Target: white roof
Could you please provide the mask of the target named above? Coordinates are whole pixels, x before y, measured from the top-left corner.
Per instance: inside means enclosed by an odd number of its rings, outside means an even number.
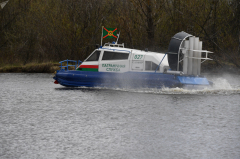
[[[133,49],[127,48],[113,47],[108,47],[104,46],[103,48],[98,48],[101,50],[105,50],[116,51],[120,51],[132,53],[142,54],[146,55],[144,54],[166,54],[164,53],[154,52],[142,50]]]

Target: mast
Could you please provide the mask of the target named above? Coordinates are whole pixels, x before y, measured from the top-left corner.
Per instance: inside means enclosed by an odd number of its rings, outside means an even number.
[[[104,26],[102,26],[102,30],[101,39],[101,46],[102,48],[102,44],[103,34],[103,30]]]

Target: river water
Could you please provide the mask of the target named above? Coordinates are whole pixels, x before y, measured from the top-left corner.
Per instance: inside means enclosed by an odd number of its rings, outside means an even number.
[[[219,159],[224,158],[229,158],[234,159],[240,158],[240,75],[225,74],[221,75],[207,75],[208,78],[215,82],[214,87],[201,90],[189,90],[177,88],[173,89],[164,88],[162,89],[135,89],[131,90],[118,88],[114,89],[100,88],[79,88],[75,89],[63,87],[59,85],[53,84],[52,74],[0,74],[0,159],[20,159],[33,158],[46,159],[64,158],[103,159],[123,159],[196,158],[215,158]]]

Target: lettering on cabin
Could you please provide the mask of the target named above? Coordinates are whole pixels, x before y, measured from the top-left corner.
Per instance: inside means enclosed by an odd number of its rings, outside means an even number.
[[[142,59],[143,55],[136,55],[135,54],[134,59]]]
[[[125,65],[115,64],[102,64],[102,67],[112,67],[121,68],[125,68]]]
[[[106,70],[107,71],[115,72],[119,72],[120,70],[120,68],[125,68],[126,66],[125,65],[117,64],[102,64],[102,67],[107,67]]]
[[[106,68],[106,72],[107,71],[119,72],[121,70],[118,68]]]

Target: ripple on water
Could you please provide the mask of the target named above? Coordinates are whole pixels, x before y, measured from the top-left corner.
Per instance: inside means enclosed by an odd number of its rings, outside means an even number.
[[[239,76],[214,77],[211,79],[214,83],[213,87],[200,89],[201,90],[178,88],[146,89],[123,89],[117,88],[113,89],[103,88],[66,88],[59,85],[54,85],[52,75],[48,74],[0,74],[0,158],[141,158],[235,158],[239,158],[240,154],[240,86]]]

